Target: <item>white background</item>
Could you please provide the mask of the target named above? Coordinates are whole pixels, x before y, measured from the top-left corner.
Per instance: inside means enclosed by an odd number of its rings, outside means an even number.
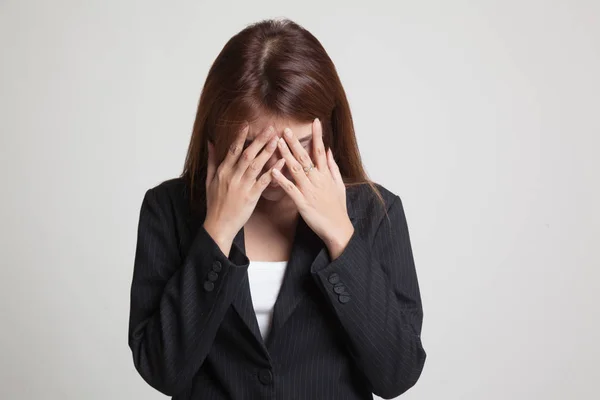
[[[600,3],[596,1],[297,1],[0,1],[1,86],[0,91],[1,261],[0,397],[4,399],[164,399],[136,373],[127,341],[130,285],[140,204],[145,190],[181,172],[199,96],[208,68],[227,40],[247,24],[269,17],[289,17],[311,31],[323,44],[337,66],[351,104],[363,160],[371,178],[401,196],[407,215],[424,306],[423,342],[428,356],[420,381],[401,398],[467,400],[598,399],[600,372],[599,271],[600,141]]]

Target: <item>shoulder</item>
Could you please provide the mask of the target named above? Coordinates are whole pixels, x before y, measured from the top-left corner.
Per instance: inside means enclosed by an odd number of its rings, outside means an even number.
[[[187,183],[183,178],[180,177],[170,178],[171,179],[164,180],[146,190],[157,196],[176,195],[183,195],[189,191],[189,187]]]
[[[186,201],[190,198],[190,188],[186,180],[180,177],[176,177],[161,181],[147,189],[144,197],[145,201],[149,201],[164,209],[166,208],[172,211],[181,212],[187,210],[188,205]]]
[[[363,183],[346,187],[347,206],[348,212],[351,218],[358,219],[378,219],[384,216],[396,201],[400,201],[400,197],[395,193],[380,183],[372,181],[373,186],[375,187],[381,196],[381,199],[369,184]]]

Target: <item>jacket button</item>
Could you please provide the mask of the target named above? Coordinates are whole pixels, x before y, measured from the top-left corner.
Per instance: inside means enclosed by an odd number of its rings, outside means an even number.
[[[339,275],[336,273],[332,273],[329,277],[328,279],[331,284],[335,284],[339,282]]]
[[[210,281],[205,281],[204,284],[204,289],[209,292],[213,290],[214,288],[214,283]]]
[[[212,271],[211,270],[208,274],[208,280],[213,282],[217,280],[218,278],[218,274],[216,272]]]
[[[270,370],[266,369],[261,369],[258,374],[260,382],[266,385],[267,385],[271,384],[273,380],[273,376]]]
[[[221,262],[217,260],[213,263],[212,267],[213,271],[218,272],[220,272],[222,268]]]
[[[343,304],[348,302],[349,300],[350,302],[350,296],[344,295],[339,295],[338,298],[339,302]]]
[[[336,285],[333,289],[336,294],[341,294],[345,292],[345,286],[341,285],[337,286]]]

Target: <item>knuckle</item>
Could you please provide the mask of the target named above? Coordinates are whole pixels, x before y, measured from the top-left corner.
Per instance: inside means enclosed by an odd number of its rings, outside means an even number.
[[[298,173],[302,171],[303,171],[303,170],[300,164],[296,164],[292,166],[292,169],[291,167],[293,173]]]
[[[266,173],[259,179],[260,184],[263,185],[267,185],[269,182],[269,178]]]
[[[249,162],[251,159],[251,155],[246,151],[244,151],[241,156],[241,158],[243,161],[244,162]]]
[[[249,168],[254,171],[258,170],[262,167],[259,166],[257,161],[254,161],[250,163]]]

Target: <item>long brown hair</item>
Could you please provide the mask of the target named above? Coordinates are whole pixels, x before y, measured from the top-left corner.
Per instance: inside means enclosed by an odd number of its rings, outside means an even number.
[[[251,24],[231,38],[225,45],[211,67],[201,93],[189,146],[182,175],[192,189],[192,197],[204,197],[208,155],[207,140],[215,145],[215,159],[221,162],[246,120],[250,123],[262,114],[307,123],[318,117],[322,123],[324,148],[331,147],[335,160],[339,167],[346,187],[368,183],[383,206],[384,202],[380,192],[364,170],[357,144],[351,112],[344,90],[334,64],[319,41],[307,30],[289,19],[270,19]]]

